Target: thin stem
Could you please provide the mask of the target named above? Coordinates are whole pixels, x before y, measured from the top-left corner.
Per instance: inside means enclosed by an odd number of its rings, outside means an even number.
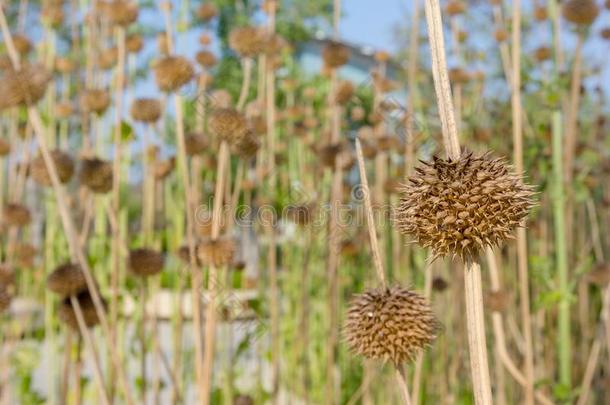
[[[395,371],[395,377],[405,405],[411,405],[411,396],[408,389],[406,376],[404,374],[404,369],[400,366],[396,364]]]

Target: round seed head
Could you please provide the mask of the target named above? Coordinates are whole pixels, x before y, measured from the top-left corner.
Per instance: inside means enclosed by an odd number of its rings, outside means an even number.
[[[462,84],[467,83],[470,79],[471,78],[469,73],[465,70],[461,68],[457,67],[458,68],[453,68],[449,70],[449,78],[451,83],[454,84]]]
[[[248,122],[244,114],[232,108],[218,108],[213,110],[209,118],[209,123],[208,123],[210,131],[222,140],[227,142],[231,145],[236,144],[242,139],[248,135]]]
[[[143,40],[142,35],[135,33],[136,34],[131,34],[126,37],[126,41],[125,43],[127,52],[135,54],[136,53],[140,52],[142,49],[144,44]]]
[[[609,28],[605,28],[601,30],[600,35],[603,39],[608,40],[610,40],[610,26]]]
[[[350,57],[350,52],[349,48],[345,45],[341,43],[333,41],[331,41],[326,44],[322,50],[322,57],[326,66],[330,68],[337,68],[345,65],[348,61]]]
[[[601,287],[608,285],[610,282],[610,263],[607,262],[603,262],[596,265],[590,272],[586,273],[585,278],[588,282],[597,285]]]
[[[90,328],[95,326],[100,322],[90,293],[86,290],[78,294],[76,297],[81,308],[83,315],[85,325]],[[75,312],[71,304],[70,297],[66,297],[62,301],[58,309],[58,318],[75,331],[79,330]]]
[[[440,277],[435,277],[432,282],[432,288],[433,290],[438,292],[442,292],[447,289],[448,285],[447,281],[444,278]]]
[[[566,20],[579,25],[591,25],[599,14],[599,8],[594,0],[570,0],[562,4],[562,15]]]
[[[6,289],[10,292],[14,291],[15,285],[15,273],[13,267],[7,263],[0,263],[0,288]]]
[[[206,266],[210,266],[218,268],[228,266],[232,263],[235,250],[235,244],[230,238],[223,238],[221,239],[209,239],[200,243],[197,247],[197,256],[201,263]]]
[[[241,58],[251,58],[256,56],[264,50],[267,44],[268,36],[264,29],[252,26],[236,27],[229,33],[229,45],[233,51],[235,51]]]
[[[55,108],[55,113],[58,119],[67,119],[74,113],[74,109],[71,102],[67,101],[62,101],[58,103],[57,104]]]
[[[29,243],[19,243],[14,247],[15,262],[18,267],[26,268],[30,268],[34,266],[34,262],[37,254],[37,250],[35,246]]]
[[[185,135],[185,144],[186,154],[189,156],[194,156],[203,153],[208,146],[208,141],[206,137],[203,133],[192,132]]]
[[[112,189],[113,179],[112,163],[101,159],[95,158],[82,159],[79,179],[81,184],[89,189],[93,192],[102,194],[108,192]]]
[[[129,1],[121,0],[115,0],[111,1],[108,1],[97,3],[102,16],[108,20],[113,25],[126,27],[137,20],[139,11],[137,5]]]
[[[136,121],[147,123],[154,123],[160,118],[161,114],[161,105],[159,100],[150,98],[140,98],[133,101],[130,111],[132,118]]]
[[[5,205],[3,211],[3,221],[7,226],[22,227],[28,225],[31,221],[31,215],[29,210],[26,206],[19,204],[14,203],[10,203]]]
[[[31,42],[26,36],[19,34],[13,34],[12,39],[13,39],[13,43],[16,50],[21,56],[26,55],[31,51],[33,47]]]
[[[111,47],[101,51],[97,58],[97,64],[100,69],[104,70],[108,70],[113,68],[117,64],[118,60],[118,47]]]
[[[67,57],[58,57],[55,61],[55,70],[60,73],[64,74],[68,74],[73,72],[75,70],[76,66],[73,60]]]
[[[346,104],[350,100],[354,94],[355,89],[351,82],[347,80],[344,80],[340,82],[335,90],[334,96],[334,100],[337,104],[342,105]]]
[[[71,178],[74,172],[74,161],[70,155],[60,150],[52,150],[50,154],[55,166],[60,183],[67,183]],[[30,174],[33,180],[40,185],[48,187],[52,186],[52,182],[42,155],[40,155],[31,162],[30,169]]]
[[[164,264],[164,256],[160,253],[154,250],[146,248],[141,248],[139,249],[131,250],[129,256],[129,269],[133,274],[141,277],[145,277],[155,275],[162,271]]]
[[[217,64],[217,60],[214,54],[210,51],[204,49],[198,52],[195,57],[196,61],[204,68],[210,68]]]
[[[298,225],[304,226],[309,224],[312,220],[313,212],[313,205],[309,204],[310,205],[292,205],[288,206],[286,212],[288,220],[289,219],[293,222]]]
[[[495,31],[494,35],[497,42],[502,42],[506,41],[509,37],[509,34],[507,30],[503,28],[499,28]]]
[[[521,226],[534,203],[532,187],[524,184],[522,176],[513,172],[511,167],[501,159],[492,158],[488,153],[478,156],[465,152],[458,160],[434,158],[432,162],[424,162],[403,188],[403,194],[396,215],[396,223],[401,232],[412,236],[422,247],[431,248],[435,259],[447,255],[458,256],[465,261],[471,261],[487,246],[495,246],[512,237],[511,233],[516,227]]]
[[[548,60],[552,57],[552,50],[548,47],[544,46],[540,46],[542,47],[537,48],[534,53],[534,57],[538,62],[542,62]]]
[[[12,296],[7,289],[1,286],[0,287],[0,313],[2,313],[7,310],[10,306],[12,300]]]
[[[54,271],[47,276],[46,284],[48,289],[55,293],[56,293],[63,297],[77,294],[87,289],[87,285],[85,277],[79,264],[67,263],[57,267]]]
[[[6,139],[4,138],[0,138],[0,157],[2,157],[6,156],[10,154],[11,148],[10,142]]]
[[[534,9],[534,16],[535,20],[539,21],[543,21],[547,19],[548,18],[548,14],[546,6],[536,6]]]
[[[246,135],[240,138],[234,143],[231,145],[231,149],[232,153],[237,155],[243,159],[248,159],[254,156],[260,147],[260,140],[256,137],[252,131],[248,131]]]
[[[41,65],[32,65],[28,64],[22,66],[18,71],[10,67],[5,70],[0,80],[0,93],[2,97],[0,100],[0,110],[18,106],[28,106],[37,103],[45,94],[48,84],[51,79],[51,74]]]
[[[510,292],[503,290],[498,290],[485,293],[484,301],[485,307],[489,308],[493,312],[503,312],[510,306],[511,296]]]
[[[205,2],[199,6],[196,12],[197,17],[201,22],[207,23],[211,20],[218,15],[218,11],[217,7],[213,4],[209,2]]]
[[[108,91],[103,89],[89,89],[84,91],[81,95],[80,100],[83,111],[87,113],[103,114],[110,105],[110,95]]]
[[[155,178],[158,180],[162,180],[168,177],[173,171],[175,167],[175,157],[170,157],[170,158],[160,161],[155,162],[153,169]]]
[[[466,10],[466,6],[462,1],[458,0],[450,0],[446,5],[446,11],[448,15],[452,16],[464,13]]]
[[[191,81],[194,75],[194,68],[189,60],[180,56],[165,56],[155,64],[154,69],[156,82],[159,89],[165,92],[172,92],[177,90]]]
[[[345,340],[351,352],[369,359],[390,360],[397,365],[414,359],[418,352],[428,347],[436,339],[439,328],[439,323],[425,299],[416,293],[404,288],[396,286],[384,289],[370,290],[362,294],[358,294],[351,300],[344,329]]]

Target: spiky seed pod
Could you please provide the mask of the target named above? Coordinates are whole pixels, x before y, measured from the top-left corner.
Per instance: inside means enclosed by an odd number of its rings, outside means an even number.
[[[405,288],[396,286],[388,288],[370,290],[362,294],[355,295],[350,302],[344,329],[344,336],[350,351],[367,359],[390,360],[396,365],[413,360],[418,353],[429,346],[436,338],[439,328],[439,323],[432,311],[425,298]]]
[[[135,33],[136,34],[131,34],[126,37],[126,41],[125,44],[127,52],[130,53],[135,54],[141,51],[143,47],[144,43],[142,36],[141,34]]]
[[[241,138],[231,145],[231,151],[238,156],[243,159],[248,159],[254,156],[258,150],[260,148],[261,144],[259,140],[253,132],[248,131],[247,135]]]
[[[217,59],[215,55],[210,51],[206,50],[201,50],[196,54],[195,58],[198,63],[204,68],[210,68],[216,65],[217,61]]]
[[[153,169],[154,176],[158,180],[162,180],[168,177],[173,171],[175,167],[175,157],[171,157],[161,161],[155,162]]]
[[[65,263],[55,268],[55,270],[47,276],[46,285],[49,290],[63,297],[79,293],[87,289],[87,285],[85,276],[79,264],[71,263]]]
[[[248,136],[249,129],[247,120],[244,114],[232,108],[218,108],[213,110],[209,118],[209,122],[208,123],[210,131],[221,139],[232,145],[239,143],[244,137]]]
[[[562,10],[562,15],[566,20],[579,25],[588,25],[592,24],[599,14],[599,8],[594,0],[570,0],[563,3]]]
[[[113,176],[112,163],[98,158],[93,158],[83,159],[82,161],[79,179],[81,184],[91,190],[92,192],[101,194],[109,192],[112,188],[113,180]]]
[[[353,96],[355,90],[353,85],[349,80],[344,80],[339,82],[335,90],[334,95],[334,100],[337,104],[342,105],[346,104]]]
[[[203,46],[207,46],[211,44],[212,42],[210,35],[204,33],[200,35],[199,40],[199,44]]]
[[[110,104],[110,96],[107,90],[103,89],[86,89],[81,95],[80,100],[83,111],[87,113],[93,113],[101,115],[106,111]]]
[[[457,67],[458,68],[453,68],[449,70],[449,78],[451,83],[454,84],[463,84],[467,83],[470,79],[470,74],[465,70],[461,68]]]
[[[351,52],[347,46],[339,42],[331,41],[326,44],[322,50],[322,57],[324,62],[326,66],[332,69],[340,67],[346,64],[350,57]]]
[[[136,121],[147,123],[154,123],[160,119],[161,113],[161,104],[158,99],[148,98],[140,98],[133,101],[130,111],[132,118]]]
[[[239,394],[241,395],[238,395],[234,398],[233,405],[254,405],[254,401],[253,398],[247,395]]]
[[[226,238],[222,238],[220,239],[209,239],[198,244],[197,249],[197,256],[203,265],[207,266],[211,266],[219,268],[230,265],[232,263],[235,250],[235,245],[232,239]]]
[[[56,104],[55,109],[55,113],[57,118],[60,119],[67,119],[74,113],[74,109],[71,102],[67,101],[61,101]]]
[[[509,37],[509,34],[507,30],[503,28],[499,28],[494,32],[494,36],[497,42],[502,42],[506,41]]]
[[[218,15],[218,11],[217,7],[213,4],[209,2],[205,2],[199,6],[196,12],[196,15],[199,20],[205,23],[209,22]]]
[[[161,272],[163,268],[165,259],[162,254],[154,250],[146,248],[139,248],[139,249],[130,250],[128,266],[130,270],[134,275],[142,277],[152,276]]]
[[[50,154],[55,166],[60,183],[66,183],[71,179],[74,172],[74,161],[70,155],[60,150],[52,150]],[[48,187],[52,186],[52,182],[42,155],[40,155],[31,162],[30,169],[30,174],[33,180],[40,185]]]
[[[176,253],[179,259],[185,263],[186,264],[190,264],[190,258],[189,247],[186,245],[184,245],[180,247]],[[203,265],[200,260],[196,253],[195,258],[195,262],[196,266],[200,267]]]
[[[0,138],[0,157],[3,157],[9,155],[11,151],[11,146],[10,142],[6,139],[4,138]]]
[[[287,207],[286,213],[286,217],[293,222],[298,225],[304,226],[309,224],[312,220],[313,214],[313,204],[307,204],[305,205],[291,205]]]
[[[25,55],[27,54],[31,51],[33,47],[31,42],[26,36],[19,34],[13,34],[12,39],[13,39],[13,43],[16,50],[20,55]]]
[[[194,75],[194,68],[189,60],[180,56],[167,56],[156,62],[154,67],[156,83],[160,90],[167,92],[172,92],[177,90],[191,81]]]
[[[585,278],[589,283],[597,285],[603,287],[610,283],[610,263],[606,262],[603,262],[596,265],[590,272],[586,273]]]
[[[68,74],[72,73],[75,69],[76,65],[73,60],[67,57],[59,57],[57,58],[56,58],[54,66],[56,71],[62,74]]]
[[[83,291],[76,296],[82,311],[85,325],[89,328],[96,326],[99,322],[99,320],[92,297],[88,291]],[[61,303],[58,309],[58,318],[75,331],[79,330],[76,316],[69,297],[66,297]]]
[[[547,19],[548,18],[548,14],[546,6],[536,6],[533,13],[535,20],[539,21],[543,21]]]
[[[534,53],[534,57],[537,62],[542,62],[550,59],[552,55],[552,50],[548,47],[544,46],[540,46],[542,47],[537,48]]]
[[[10,67],[5,70],[0,81],[0,94],[2,94],[0,101],[0,110],[18,106],[28,106],[36,103],[43,98],[48,84],[51,79],[51,75],[46,68],[38,64],[25,64],[18,71]]]
[[[126,27],[136,21],[139,13],[138,6],[130,1],[120,0],[113,0],[99,3],[100,10],[103,16],[113,25]]]
[[[3,221],[6,225],[10,226],[19,227],[27,226],[31,221],[31,215],[29,210],[26,206],[19,204],[14,203],[10,203],[5,205],[3,211]]]
[[[484,301],[485,307],[489,308],[492,312],[502,312],[506,310],[510,304],[511,300],[511,296],[510,292],[503,290],[498,290],[485,293]]]
[[[251,58],[257,56],[265,49],[268,40],[268,36],[265,30],[260,27],[250,26],[236,27],[229,33],[229,44],[230,48],[243,58]]]
[[[113,68],[117,64],[118,58],[118,47],[111,47],[106,49],[105,49],[100,52],[97,57],[97,64],[100,69],[104,70],[108,70]]]
[[[458,0],[450,0],[446,5],[446,13],[451,16],[453,16],[464,13],[466,10],[466,6],[462,1]]]
[[[478,155],[464,152],[458,160],[434,158],[432,162],[424,162],[404,187],[404,196],[401,198],[396,217],[397,226],[402,233],[410,235],[423,247],[432,249],[434,259],[447,255],[458,256],[465,261],[473,261],[484,247],[498,245],[506,239],[512,238],[511,232],[518,226],[523,226],[523,222],[534,204],[532,187],[523,183],[522,175],[514,173],[511,166],[507,165],[503,159],[492,158],[489,153]]]
[[[10,306],[12,299],[12,294],[9,293],[6,288],[0,286],[0,313],[1,313],[7,310]]]
[[[211,107],[215,109],[229,108],[233,101],[232,96],[227,90],[223,89],[217,89],[210,92],[210,97]]]
[[[189,156],[194,156],[203,153],[208,146],[208,141],[206,137],[203,133],[192,132],[185,135],[185,144],[186,154]]]
[[[441,277],[435,277],[432,282],[432,288],[433,290],[438,292],[442,292],[446,290],[448,286],[448,282],[443,278]]]

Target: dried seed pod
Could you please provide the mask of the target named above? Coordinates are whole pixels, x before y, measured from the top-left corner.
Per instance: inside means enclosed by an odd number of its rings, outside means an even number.
[[[210,51],[204,49],[198,52],[195,57],[196,61],[204,68],[211,68],[216,65],[217,61],[217,59],[215,55]]]
[[[71,263],[67,263],[57,267],[54,271],[47,276],[46,284],[47,288],[53,292],[58,294],[63,297],[77,294],[87,289],[87,285],[85,276],[79,264]]]
[[[401,181],[395,178],[388,178],[384,183],[384,187],[383,185],[384,191],[388,194],[395,194],[399,193],[402,189],[403,185]]]
[[[534,53],[534,57],[537,62],[542,62],[548,60],[552,57],[552,51],[550,48],[545,46],[540,46],[542,47],[537,48]]]
[[[248,131],[247,134],[239,139],[231,145],[231,152],[237,155],[243,159],[248,159],[254,156],[260,147],[260,142],[258,138],[250,131]]]
[[[196,12],[196,15],[199,20],[205,23],[209,22],[218,15],[218,11],[217,7],[213,4],[209,2],[205,2],[199,6]]]
[[[98,158],[83,159],[82,161],[79,179],[81,184],[91,190],[92,192],[101,194],[109,192],[112,188],[113,180],[113,176],[112,163]]]
[[[81,95],[80,100],[83,111],[87,113],[103,114],[110,105],[110,95],[108,91],[104,89],[86,89]]]
[[[276,33],[268,35],[264,50],[264,52],[268,58],[279,57],[284,50],[289,50],[290,46],[289,42],[282,36]]]
[[[23,56],[28,54],[32,49],[33,47],[31,42],[26,36],[19,34],[12,34],[13,44],[16,50],[19,54]]]
[[[235,51],[241,58],[252,58],[263,52],[267,44],[268,36],[265,30],[261,27],[247,26],[234,28],[229,35],[229,45],[233,51]]]
[[[72,73],[75,69],[76,65],[73,60],[67,57],[57,57],[54,64],[55,68],[56,71],[63,74],[68,74]]]
[[[535,20],[539,21],[543,21],[547,19],[548,18],[548,14],[547,9],[545,6],[536,6],[533,13]]]
[[[37,64],[33,65],[29,64],[24,64],[20,69],[16,70],[10,67],[5,70],[0,81],[0,94],[2,94],[2,98],[0,98],[0,110],[18,106],[28,106],[36,103],[43,98],[48,84],[51,79],[51,74],[41,65]]]
[[[498,290],[496,291],[492,291],[485,294],[484,301],[485,307],[489,308],[493,312],[503,312],[510,306],[511,296],[510,292],[503,290]]]
[[[138,248],[130,251],[129,256],[128,266],[130,270],[134,275],[142,277],[152,276],[161,272],[163,268],[165,260],[162,254],[154,250],[146,248]]]
[[[424,162],[410,179],[403,189],[404,193],[397,210],[396,223],[401,232],[412,236],[422,247],[431,248],[435,259],[447,255],[458,256],[465,261],[473,261],[484,247],[498,245],[508,238],[512,238],[511,234],[516,227],[523,226],[523,222],[534,204],[532,187],[524,184],[522,175],[514,173],[511,166],[507,165],[504,160],[491,157],[489,153],[475,156],[471,153],[463,153],[459,159],[443,159],[434,157],[432,162]]]
[[[222,140],[227,142],[230,144],[238,144],[244,137],[248,136],[249,129],[248,126],[248,122],[243,113],[231,108],[218,108],[213,110],[209,118],[208,124],[210,131]]]
[[[9,141],[6,139],[2,137],[0,137],[0,157],[4,157],[10,154],[11,149],[11,145]]]
[[[365,109],[361,106],[354,106],[350,111],[350,118],[354,121],[361,121],[366,117],[366,113]]]
[[[355,89],[351,81],[344,80],[339,82],[335,90],[334,95],[334,100],[337,104],[342,105],[346,104],[350,100],[354,94]]]
[[[253,398],[248,395],[244,395],[240,394],[235,397],[233,401],[233,405],[254,405],[255,402],[254,402]]]
[[[298,225],[304,226],[309,224],[312,220],[314,208],[313,204],[308,204],[304,205],[291,205],[287,207],[286,212],[286,217],[293,222]]]
[[[202,33],[199,38],[199,44],[205,46],[207,46],[211,44],[212,42],[212,38],[207,34],[206,33]]]
[[[60,119],[67,119],[74,113],[74,109],[71,102],[69,101],[60,101],[55,107],[55,113],[57,118]]]
[[[165,92],[172,92],[177,90],[191,81],[194,75],[194,68],[189,60],[180,56],[165,56],[155,64],[154,69],[156,82],[159,89]]]
[[[10,226],[19,227],[27,226],[31,221],[31,217],[30,210],[26,206],[19,204],[14,203],[10,203],[5,205],[3,211],[3,221],[6,225]]]
[[[26,268],[30,268],[34,266],[34,262],[37,254],[37,250],[35,246],[29,243],[18,243],[14,249],[15,262],[18,267]]]
[[[465,70],[461,68],[457,67],[458,68],[453,68],[449,70],[449,78],[451,83],[454,84],[463,84],[467,83],[470,79],[470,74]]]
[[[594,0],[569,0],[562,4],[562,15],[566,20],[579,25],[588,25],[592,24],[599,14],[599,8]]]
[[[351,300],[344,329],[345,340],[351,352],[369,359],[390,360],[396,365],[413,360],[418,353],[429,346],[436,339],[439,328],[439,323],[428,304],[425,298],[416,293],[402,287],[396,286],[377,290],[370,290],[362,294],[358,294]]]
[[[84,291],[75,296],[79,304],[82,311],[85,325],[89,328],[96,326],[99,322],[99,320],[92,297],[88,291]],[[58,318],[75,331],[79,331],[76,315],[70,301],[70,297],[66,297],[61,303],[58,309]]]
[[[14,289],[15,285],[15,275],[14,268],[10,264],[6,263],[0,263],[0,287],[5,289],[10,290]]]
[[[98,67],[102,70],[107,70],[111,69],[117,65],[118,59],[118,48],[114,46],[103,50],[97,55],[97,63]]]
[[[141,35],[137,33],[127,35],[125,44],[127,52],[135,54],[141,51],[143,47],[144,43],[142,36],[143,35]]]
[[[60,183],[66,183],[71,179],[74,172],[74,161],[70,155],[65,152],[56,149],[51,151],[50,154],[55,166],[55,167]],[[52,182],[42,155],[40,155],[31,162],[30,169],[30,174],[33,180],[40,185],[48,187],[52,186]]]
[[[12,299],[12,294],[9,293],[6,288],[2,287],[0,287],[0,313],[1,313],[7,310],[10,306]]]
[[[106,1],[98,3],[98,7],[103,17],[107,19],[113,25],[126,27],[137,20],[138,14],[139,12],[137,4],[124,0],[113,0],[111,1]]]
[[[161,104],[158,99],[148,98],[140,98],[133,101],[130,111],[132,118],[136,121],[147,123],[154,123],[160,119],[161,113]]]
[[[590,272],[586,273],[585,278],[589,283],[597,285],[601,287],[608,285],[610,282],[610,263],[606,262],[602,262],[597,264]]]
[[[601,30],[600,33],[601,38],[605,39],[606,40],[610,40],[610,28],[605,28]]]
[[[442,292],[447,289],[448,285],[448,283],[444,278],[440,277],[435,277],[432,282],[432,288],[433,290],[438,292]]]
[[[171,157],[161,161],[155,162],[153,169],[154,176],[158,180],[162,180],[168,177],[173,171],[175,167],[175,157]]]
[[[202,265],[215,267],[219,268],[230,265],[233,261],[233,257],[235,250],[235,245],[232,239],[226,238],[222,238],[220,239],[209,239],[199,243],[197,247],[197,256]]]
[[[358,255],[359,253],[359,248],[357,244],[353,241],[351,240],[343,240],[340,245],[340,252],[342,256],[350,257],[354,257]]]
[[[507,30],[503,28],[499,28],[494,32],[494,36],[497,42],[502,42],[506,41],[509,37],[509,34]]]
[[[203,153],[208,146],[208,141],[206,137],[203,133],[192,132],[185,135],[185,142],[186,154],[189,156],[194,156]]]
[[[190,264],[190,258],[189,247],[188,245],[184,245],[180,247],[176,253],[180,260],[184,262],[186,265]],[[195,252],[195,262],[196,266],[200,267],[203,265]]]
[[[446,7],[445,9],[448,15],[453,16],[461,14],[465,12],[466,10],[466,6],[462,1],[458,0],[451,0],[447,2]]]
[[[351,52],[347,46],[339,42],[333,41],[329,41],[322,50],[322,57],[326,66],[332,69],[340,67],[346,64],[349,60]]]

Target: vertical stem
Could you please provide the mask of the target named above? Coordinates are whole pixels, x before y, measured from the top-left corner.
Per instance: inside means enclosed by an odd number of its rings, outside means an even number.
[[[411,405],[411,396],[409,392],[407,384],[407,380],[402,367],[397,365],[395,369],[395,377],[405,405]]]
[[[571,386],[571,355],[569,278],[567,262],[566,230],[565,221],[564,169],[563,164],[561,120],[561,115],[560,111],[555,111],[552,118],[553,146],[553,175],[554,179],[553,196],[553,209],[555,225],[555,247],[558,284],[561,295],[558,312],[558,351],[559,375],[560,383],[567,387]]]

